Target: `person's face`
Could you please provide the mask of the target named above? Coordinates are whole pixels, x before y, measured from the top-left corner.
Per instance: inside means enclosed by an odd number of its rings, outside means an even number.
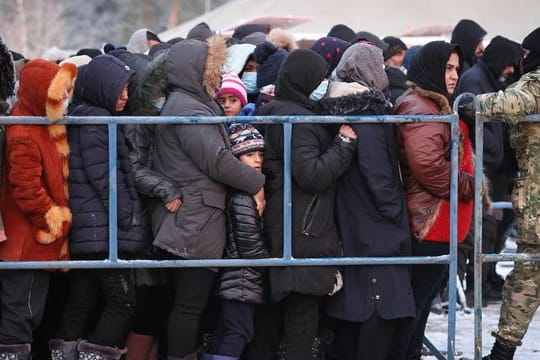
[[[514,67],[515,66],[511,65],[505,68],[502,73],[502,78],[505,79],[507,78],[514,73]]]
[[[225,116],[236,116],[240,113],[242,109],[242,105],[240,100],[237,96],[230,94],[224,94],[218,97],[218,101],[223,108],[224,110]]]
[[[447,91],[449,95],[453,95],[456,86],[459,78],[458,72],[459,70],[459,57],[457,53],[452,53],[449,58],[446,65],[445,80]]]
[[[128,84],[126,84],[123,88],[118,99],[116,103],[115,111],[118,112],[122,112],[125,107],[127,103],[128,99]]]
[[[253,60],[249,60],[246,65],[243,72],[255,72],[258,70],[259,64]]]
[[[260,172],[261,170],[262,172],[262,167],[264,156],[263,152],[261,151],[254,151],[244,154],[239,157],[240,161],[249,166]]]
[[[474,53],[475,58],[479,59],[480,58],[482,57],[483,53],[485,48],[483,44],[483,40],[481,40],[476,47]]]
[[[403,50],[398,53],[394,55],[387,60],[386,59],[385,65],[388,66],[398,68],[402,66],[404,57],[406,53],[406,50]]]

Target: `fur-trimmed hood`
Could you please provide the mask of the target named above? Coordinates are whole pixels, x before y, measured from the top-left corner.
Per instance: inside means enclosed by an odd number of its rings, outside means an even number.
[[[139,88],[137,101],[133,110],[133,115],[142,115],[157,116],[161,112],[153,104],[153,100],[163,96],[167,97],[168,93],[169,93],[167,79],[167,63],[169,55],[168,51],[165,51],[156,56],[149,65],[145,75],[142,80]]]
[[[61,66],[46,60],[38,59],[27,62],[21,71],[20,82],[18,92],[18,100],[12,111],[12,115],[17,116],[46,116],[53,121],[59,120],[65,113],[67,109],[66,96],[71,96],[77,72],[76,66],[68,63]]]
[[[290,53],[298,48],[296,41],[293,34],[285,30],[278,28],[273,28],[267,36],[267,40],[275,45],[279,49],[284,50]]]
[[[378,91],[371,90],[358,83],[352,83],[332,82],[329,91],[329,95],[321,100],[319,103],[321,113],[328,115],[340,115],[354,113],[360,113],[375,104],[385,106],[387,102],[383,94]]]
[[[211,100],[220,85],[223,66],[225,62],[227,53],[224,39],[220,36],[212,36],[207,42],[203,42],[196,40],[187,40],[179,42],[173,45],[169,51],[167,66],[168,73],[167,77],[168,83],[173,91],[179,91],[187,93],[201,102],[205,103]]]
[[[415,83],[407,80],[407,85],[409,88],[402,96],[397,99],[394,108],[394,113],[407,114],[419,114],[447,115],[452,113],[452,109],[448,100],[445,96],[439,93],[427,90],[422,88]],[[422,103],[418,103],[419,98],[418,97],[426,99]],[[410,97],[415,97],[415,100],[414,100]],[[408,110],[403,108],[410,108]]]

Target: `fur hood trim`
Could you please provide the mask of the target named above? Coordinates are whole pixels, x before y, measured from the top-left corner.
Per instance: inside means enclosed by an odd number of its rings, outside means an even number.
[[[153,100],[163,96],[167,97],[169,92],[167,80],[167,67],[168,51],[165,51],[157,56],[150,64],[144,78],[142,79],[137,101],[134,111],[134,115],[143,115],[156,116],[161,112],[153,106]]]
[[[296,41],[292,33],[285,30],[278,28],[276,28],[271,30],[267,36],[267,40],[273,44],[279,49],[285,50],[290,53],[298,48]]]
[[[221,79],[223,68],[227,55],[227,51],[225,39],[221,36],[213,36],[208,39],[208,50],[205,67],[203,84],[207,93],[213,98],[221,83]]]
[[[448,99],[444,96],[438,93],[424,89],[419,86],[415,83],[411,81],[407,81],[406,84],[411,88],[419,95],[427,98],[432,100],[439,106],[440,110],[440,115],[447,115],[453,112]]]
[[[328,97],[324,98],[319,102],[320,110],[323,114],[330,115],[342,115],[356,112],[360,112],[365,110],[375,103],[385,105],[387,101],[382,93],[377,91],[370,90],[366,91],[353,93],[338,97]]]
[[[60,120],[67,110],[67,107],[64,106],[64,100],[67,94],[69,98],[72,96],[75,80],[77,73],[77,67],[71,63],[65,63],[60,68],[52,80],[47,90],[46,111],[46,115],[49,120],[54,121]]]

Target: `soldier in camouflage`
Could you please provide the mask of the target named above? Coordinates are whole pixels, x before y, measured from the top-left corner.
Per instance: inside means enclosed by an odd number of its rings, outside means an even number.
[[[518,253],[540,253],[540,123],[520,122],[527,114],[540,114],[540,27],[525,38],[522,45],[526,54],[523,63],[523,75],[519,80],[504,91],[480,95],[480,112],[487,117],[495,119],[499,118],[510,124],[511,143],[515,150],[520,170],[520,174],[514,185],[512,199],[517,218],[518,236],[517,235]],[[507,277],[503,291],[503,298],[498,329],[493,335],[497,339],[490,354],[483,359],[512,359],[516,348],[521,342],[540,302],[540,262],[524,261],[515,263],[514,269]]]

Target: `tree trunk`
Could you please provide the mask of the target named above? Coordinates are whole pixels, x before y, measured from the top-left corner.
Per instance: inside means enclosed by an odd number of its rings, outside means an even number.
[[[179,17],[180,5],[179,0],[171,0],[171,9],[169,17],[168,26],[169,29],[174,27],[178,25],[179,21]]]

